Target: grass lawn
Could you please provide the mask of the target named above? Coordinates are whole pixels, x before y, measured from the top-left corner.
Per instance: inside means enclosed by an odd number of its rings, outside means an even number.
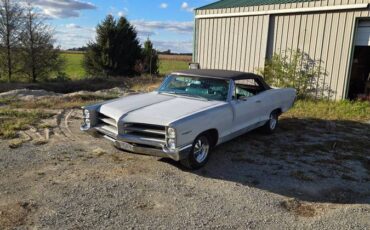
[[[365,101],[364,102],[358,101],[337,101],[315,100],[298,100],[292,109],[287,112],[284,116],[288,116],[300,118],[309,118],[325,120],[331,120],[335,121],[337,120],[360,121],[370,121],[370,103]]]
[[[179,60],[160,60],[160,62],[159,71],[161,75],[165,75],[170,73],[174,71],[180,70],[184,70],[189,68],[188,66],[188,62]]]
[[[82,66],[83,56],[83,52],[62,52],[62,56],[66,61],[66,65],[64,71],[67,75],[67,76],[73,80],[79,80],[83,79],[86,75],[86,73]],[[165,75],[177,70],[181,70],[188,69],[188,64],[192,58],[189,56],[178,56],[166,55],[164,56],[160,56],[160,64],[159,69],[160,75]]]
[[[86,75],[86,73],[83,67],[82,66],[83,57],[83,53],[81,53],[75,52],[77,53],[71,52],[62,52],[62,56],[65,60],[66,62],[64,71],[67,75],[67,76],[73,80],[79,80],[85,77]]]

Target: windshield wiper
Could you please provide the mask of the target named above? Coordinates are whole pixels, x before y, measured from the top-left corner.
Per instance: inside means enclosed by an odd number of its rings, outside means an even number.
[[[191,94],[185,92],[171,91],[158,91],[159,94],[172,94],[185,96],[192,97],[205,100],[209,101],[209,99],[208,98],[197,95]]]
[[[178,94],[174,91],[158,91],[159,94]]]
[[[209,99],[205,97],[197,95],[187,93],[183,92],[175,92],[175,94],[186,96],[193,97],[200,99],[203,99],[208,101]]]

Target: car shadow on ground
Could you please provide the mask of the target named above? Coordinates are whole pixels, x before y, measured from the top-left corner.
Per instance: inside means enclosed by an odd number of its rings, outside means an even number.
[[[203,168],[193,172],[203,177],[235,182],[243,185],[265,190],[278,194],[306,201],[317,202],[344,203],[350,204],[359,203],[370,203],[370,124],[347,121],[333,121],[313,119],[282,118],[280,122],[280,126],[276,133],[267,136],[258,131],[251,132],[215,148],[207,165]]]

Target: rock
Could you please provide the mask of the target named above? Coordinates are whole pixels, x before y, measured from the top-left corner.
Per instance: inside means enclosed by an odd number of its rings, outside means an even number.
[[[2,93],[0,93],[0,98],[6,98],[10,97],[25,100],[32,100],[36,98],[44,97],[49,96],[59,96],[62,94],[58,94],[56,93],[43,90],[39,90],[21,89],[17,89],[19,90],[14,90]]]
[[[13,149],[15,149],[21,147],[23,143],[23,140],[19,139],[15,139],[10,141],[9,142],[9,147]]]

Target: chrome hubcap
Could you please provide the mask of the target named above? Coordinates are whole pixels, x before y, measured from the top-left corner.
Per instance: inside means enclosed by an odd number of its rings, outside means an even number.
[[[203,137],[200,137],[196,142],[194,148],[194,154],[193,152],[196,161],[199,163],[201,163],[207,158],[209,150],[209,144],[207,138]]]
[[[270,129],[273,130],[276,128],[277,123],[277,119],[275,115],[273,114],[271,114],[270,117]]]

